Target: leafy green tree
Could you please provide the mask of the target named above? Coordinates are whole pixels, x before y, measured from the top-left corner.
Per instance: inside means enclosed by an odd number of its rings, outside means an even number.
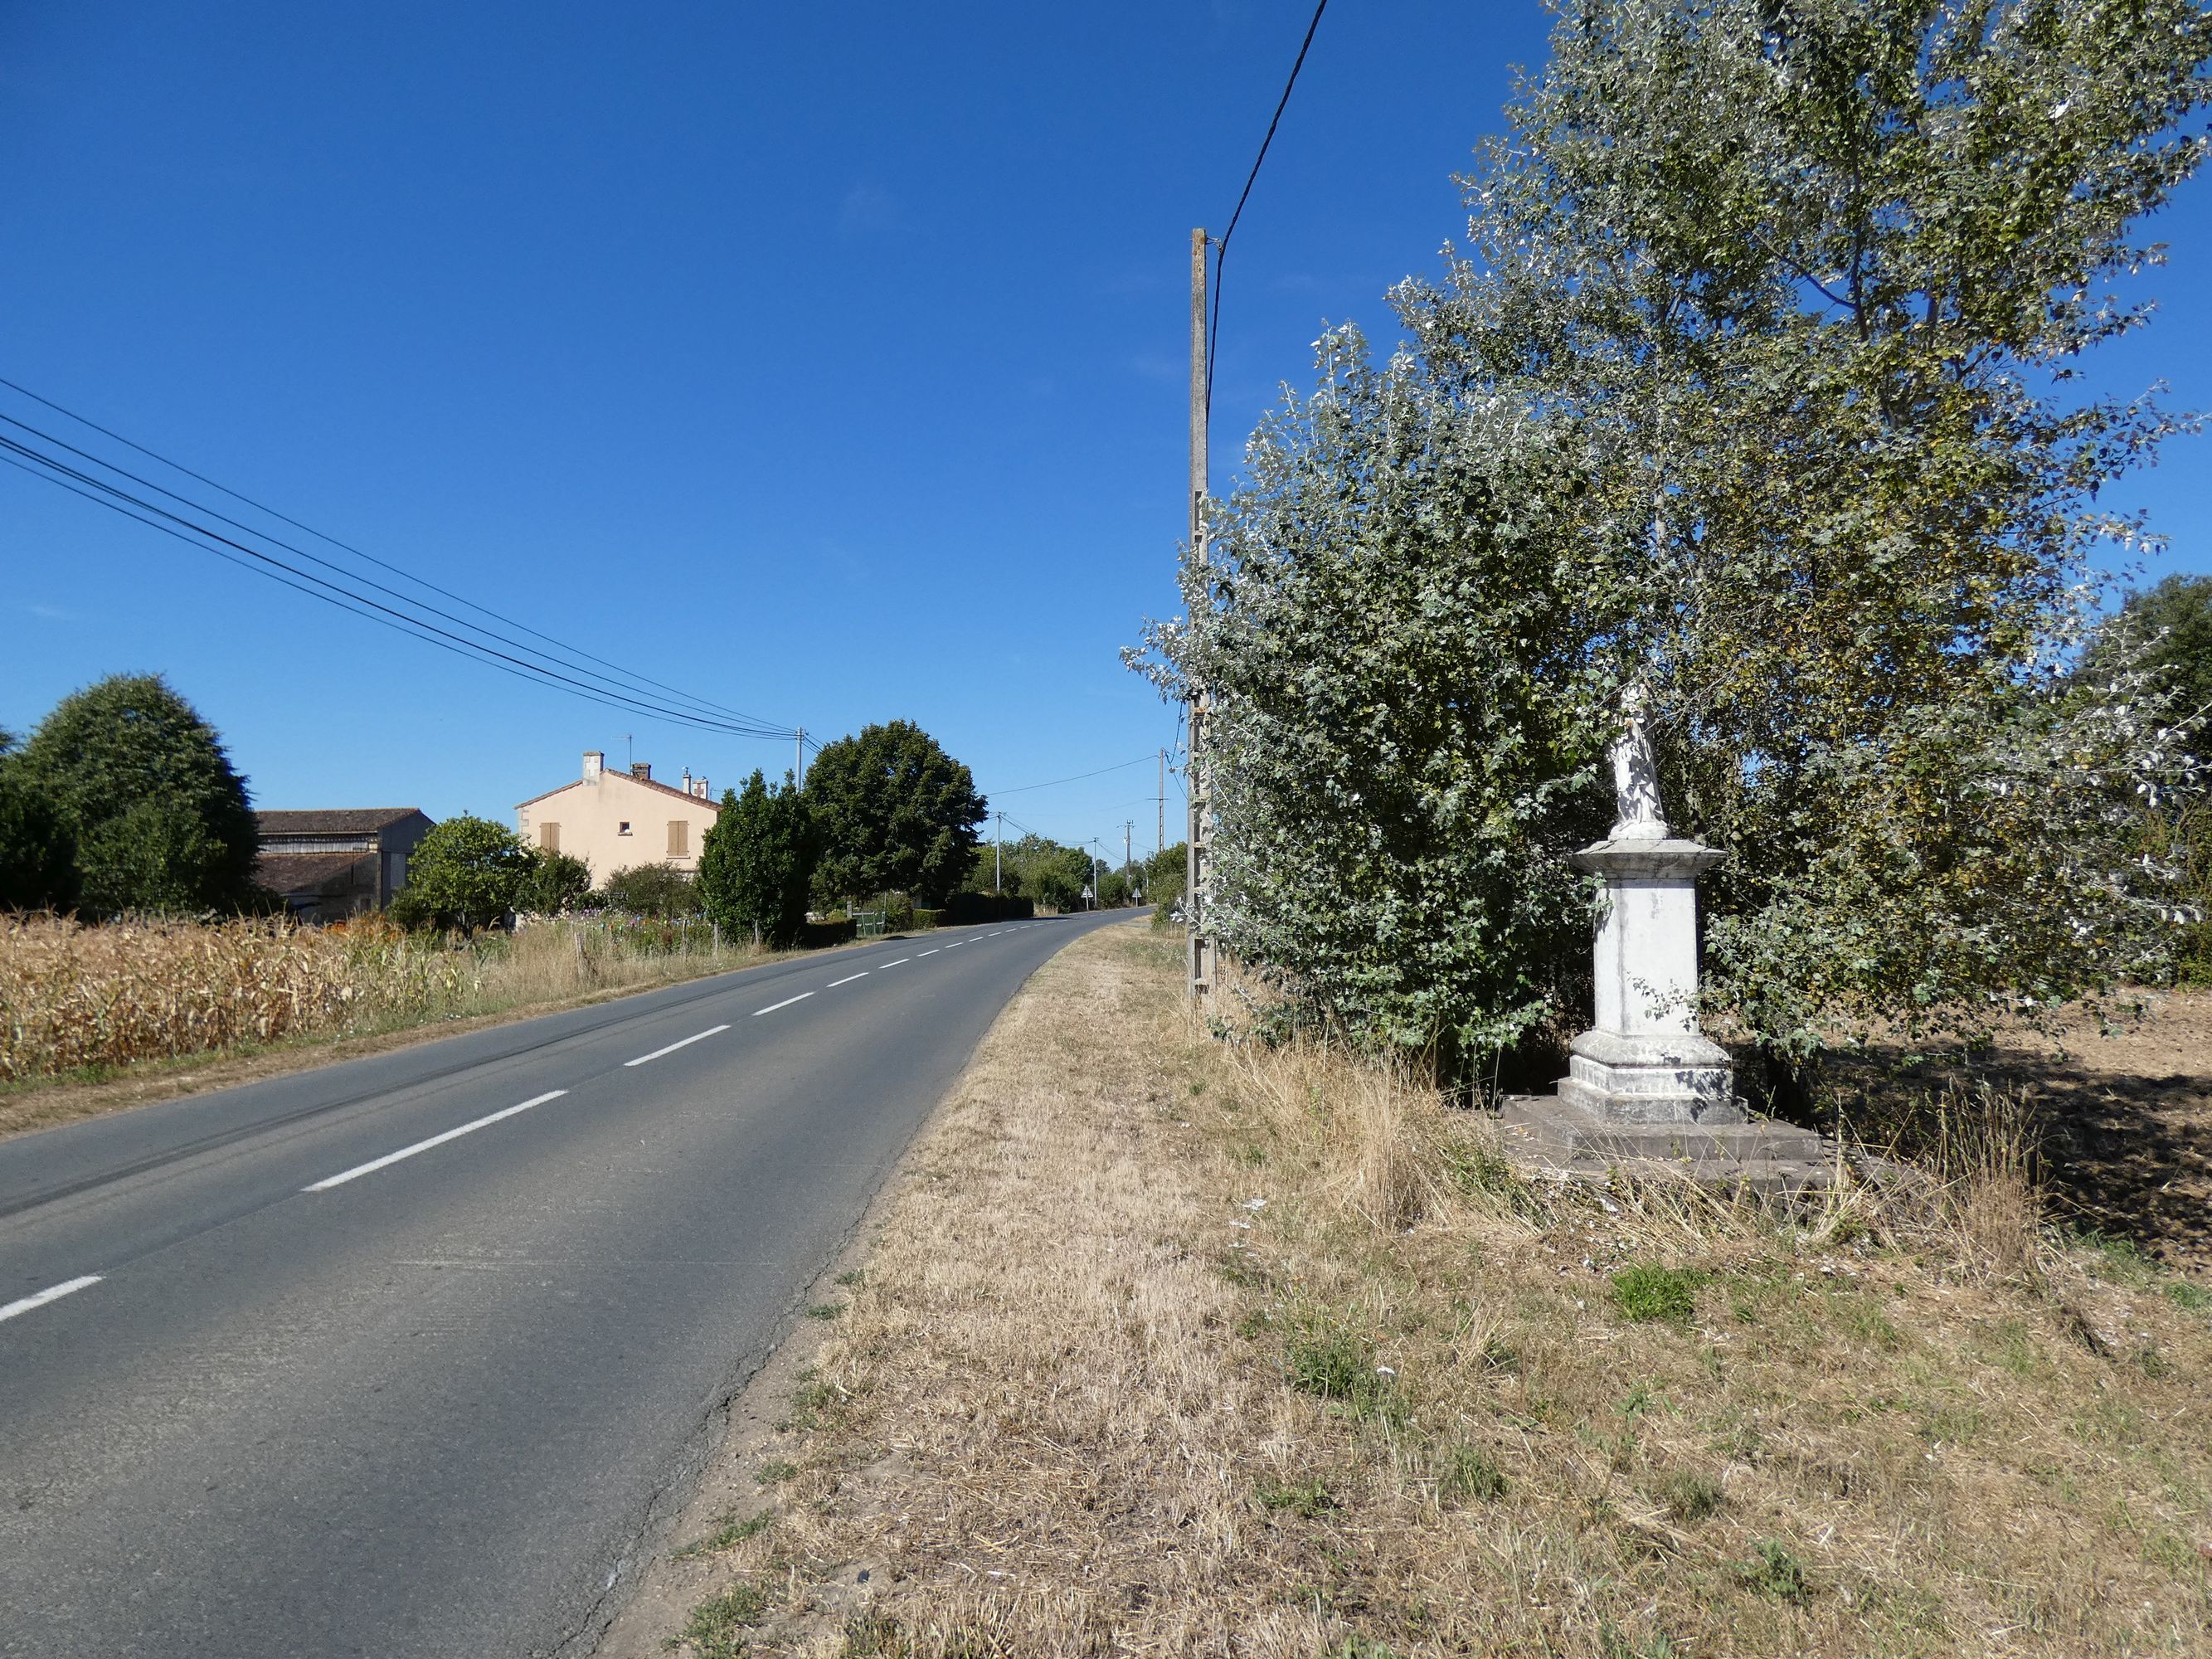
[[[1731,854],[1708,884],[1708,995],[1782,1056],[1802,1056],[1887,1024],[1916,1036],[1971,1036],[2009,994],[2049,1007],[2160,967],[2172,940],[2172,861],[2136,858],[2133,802],[2185,768],[2172,733],[2142,718],[2133,691],[2066,696],[2090,551],[2137,528],[2099,509],[2095,495],[2182,423],[2149,398],[2083,403],[2062,384],[2081,353],[2143,320],[2111,287],[2156,258],[2130,234],[2200,161],[2212,18],[2191,0],[2048,0],[2002,9],[1875,0],[1574,0],[1559,6],[1550,59],[1468,179],[1470,239],[1440,283],[1408,282],[1394,296],[1409,343],[1379,368],[1354,330],[1323,338],[1319,391],[1284,408],[1254,439],[1249,484],[1217,514],[1211,563],[1185,572],[1186,621],[1152,630],[1156,671],[1178,696],[1202,683],[1214,704],[1200,755],[1219,814],[1209,902],[1225,944],[1373,1040],[1481,1053],[1580,1001],[1592,887],[1565,860],[1611,818],[1601,767],[1629,687],[1648,696],[1669,819]]]
[[[75,905],[77,884],[74,836],[56,809],[12,762],[15,743],[12,734],[0,729],[0,909],[69,911]]]
[[[2174,574],[2147,590],[2128,593],[2119,611],[2099,627],[2084,655],[2084,672],[2090,677],[2131,669],[2148,670],[2156,691],[2168,699],[2166,708],[2174,717],[2212,722],[2212,577]]]
[[[57,705],[9,763],[19,787],[41,798],[74,839],[80,906],[95,916],[140,910],[186,912],[249,909],[258,903],[252,873],[259,842],[244,779],[233,769],[217,733],[160,676],[115,676],[73,694]]]
[[[532,848],[530,867],[516,888],[513,906],[519,910],[548,916],[576,907],[592,886],[587,865],[573,855],[541,848]]]
[[[2212,577],[2173,574],[2147,591],[2130,592],[2118,612],[2100,624],[2084,655],[2077,682],[2090,696],[2141,682],[2145,696],[2142,717],[2154,723],[2179,722],[2200,757],[2212,746]],[[2189,983],[2212,984],[2212,769],[2200,766],[2193,777],[2142,804],[2140,843],[2145,859],[2176,864],[2180,872],[2179,888],[2188,915],[2176,953],[2179,976]]]
[[[814,878],[816,894],[826,905],[870,893],[903,892],[926,906],[940,906],[971,866],[986,807],[966,766],[952,759],[931,736],[909,721],[896,720],[827,744],[817,756],[803,786],[821,849]]]
[[[505,826],[467,814],[443,820],[426,833],[409,860],[408,884],[391,906],[390,915],[404,926],[458,928],[471,933],[498,924],[515,905],[534,864],[532,853]]]
[[[1018,848],[1022,890],[1038,904],[1065,912],[1080,906],[1083,890],[1091,879],[1092,867],[1089,854],[1084,849],[1064,847],[1047,838],[1025,836]]]
[[[663,863],[651,863],[617,870],[610,875],[600,890],[609,906],[641,916],[671,921],[701,914],[701,896],[696,881],[690,873]]]
[[[796,941],[804,926],[815,857],[812,821],[805,797],[787,775],[781,787],[770,786],[757,769],[740,792],[726,792],[720,813],[703,840],[697,880],[705,914],[732,933],[750,927],[756,937],[780,948]]]

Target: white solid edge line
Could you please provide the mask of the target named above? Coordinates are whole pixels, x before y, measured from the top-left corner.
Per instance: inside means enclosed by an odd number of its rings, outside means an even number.
[[[913,959],[909,958],[902,958],[879,965],[887,968],[890,966],[901,965]]]
[[[323,1192],[378,1170],[471,1132],[564,1096],[566,1090],[554,1090],[520,1103],[481,1117],[302,1188],[303,1193]]]
[[[0,1322],[10,1319],[101,1281],[103,1275],[91,1274],[74,1279],[0,1307]]]
[[[868,970],[862,971],[836,981],[832,981],[827,988],[833,988],[853,982],[861,977],[868,976]]]
[[[799,994],[754,1012],[753,1017],[758,1017],[791,1006],[798,1001],[805,1000],[816,994],[810,991]]]
[[[670,1044],[645,1055],[623,1062],[625,1067],[632,1067],[644,1064],[674,1052],[694,1042],[730,1029],[727,1024],[723,1024]]]

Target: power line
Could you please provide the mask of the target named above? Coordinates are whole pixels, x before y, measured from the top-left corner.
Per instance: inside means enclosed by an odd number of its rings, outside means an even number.
[[[189,534],[71,483],[41,472],[21,460],[0,453],[0,463],[3,463],[216,556],[309,597],[473,662],[524,680],[527,684],[544,686],[545,682],[521,670],[488,658],[349,603],[343,599],[259,568],[231,553],[193,541]],[[570,694],[622,712],[645,712],[587,692],[574,691]]]
[[[353,580],[362,582],[402,602],[519,649],[575,669],[602,683],[610,678],[581,665],[586,662],[599,665],[633,687],[650,687],[682,702],[726,718],[711,722],[712,727],[749,736],[788,738],[790,730],[624,668],[612,661],[569,644],[520,621],[429,581],[222,483],[2,375],[0,385],[131,449],[343,551],[556,648],[562,656],[542,652],[377,582],[229,517],[10,416],[0,416],[0,419],[94,464],[248,534],[258,538]],[[617,696],[631,695],[629,687],[614,687]],[[51,465],[48,457],[36,458]]]
[[[649,700],[653,694],[637,690],[636,686],[657,684],[618,670],[621,679],[617,680],[534,648],[435,606],[423,603],[386,585],[360,575],[319,556],[210,508],[204,505],[161,486],[56,437],[52,434],[1,413],[0,421],[118,477],[126,479],[249,536],[254,537],[333,573],[349,581],[359,582],[396,600],[400,604],[453,623],[457,626],[514,648],[531,656],[558,663],[564,667],[574,667],[615,695],[623,696],[641,696]],[[11,440],[0,437],[0,442],[22,453],[33,456],[44,465],[58,467],[63,465]],[[765,737],[780,737],[787,734],[749,716],[739,716],[741,720],[759,729],[746,734]],[[324,583],[323,579],[295,570],[295,574],[301,575],[310,581],[340,588],[356,600],[362,597],[340,583]],[[717,707],[678,692],[673,694],[680,700],[710,712]],[[715,720],[718,727],[735,730],[726,721]],[[70,468],[72,475],[88,479],[90,476]],[[102,489],[112,488],[102,481],[92,480]],[[193,526],[202,534],[215,534],[205,531],[204,526]],[[267,558],[265,555],[249,550],[256,558]],[[420,626],[429,627],[416,618],[410,617]],[[475,641],[464,641],[475,648],[485,648],[475,647]],[[374,600],[362,600],[365,604],[376,605]],[[528,664],[534,669],[539,666],[536,664]],[[631,681],[633,684],[625,684],[622,681]],[[231,542],[234,546],[243,544]],[[518,662],[521,659],[508,659]],[[442,634],[442,629],[433,629]]]
[[[1157,759],[1156,754],[1149,754],[1132,761],[1106,767],[1095,771],[1065,778],[989,793],[994,799],[1006,793],[1023,793],[1054,787],[1097,776],[1137,765],[1152,763]]]
[[[1266,157],[1328,2],[1319,0],[1259,151],[1227,227],[1217,245],[1211,318],[1206,342],[1206,403],[1209,413],[1215,362],[1223,272],[1230,241]]]
[[[235,564],[342,609],[483,663],[602,704],[704,729],[750,737],[788,737],[790,733],[741,726],[644,701],[618,690],[577,680],[538,664],[495,650],[292,566],[0,434],[0,449],[37,464],[33,467],[0,453],[0,459],[21,470]],[[226,547],[298,580],[288,580],[222,550]]]

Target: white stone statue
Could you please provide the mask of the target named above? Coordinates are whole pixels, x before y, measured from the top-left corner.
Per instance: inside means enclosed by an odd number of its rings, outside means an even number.
[[[1654,749],[1642,718],[1649,699],[1640,683],[1632,683],[1622,693],[1621,704],[1624,724],[1610,750],[1616,799],[1616,820],[1609,833],[1612,840],[1662,841],[1669,837],[1669,829],[1662,815]]]

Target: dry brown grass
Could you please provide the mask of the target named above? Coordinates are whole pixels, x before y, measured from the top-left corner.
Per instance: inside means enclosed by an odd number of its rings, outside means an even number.
[[[1176,944],[1112,928],[1071,945],[1012,1006],[906,1168],[868,1264],[763,1469],[765,1528],[716,1551],[731,1583],[765,1589],[777,1611],[721,1651],[952,1655],[1402,1655],[2148,1654],[2212,1650],[2207,1547],[2212,1545],[2212,1297],[2141,1261],[2039,1229],[2005,1121],[1966,1112],[1943,1176],[1885,1196],[1848,1182],[1816,1212],[1786,1218],[1669,1183],[1599,1195],[1517,1179],[1484,1127],[1413,1086],[1318,1047],[1270,1052],[1210,1042],[1178,1005]]]
[[[554,923],[469,943],[423,939],[373,920],[349,927],[301,928],[282,921],[139,921],[93,927],[52,918],[0,918],[0,1085],[105,1075],[150,1062],[363,1032],[551,1002],[595,991],[665,982],[757,959],[751,950],[641,951],[606,927]]]

